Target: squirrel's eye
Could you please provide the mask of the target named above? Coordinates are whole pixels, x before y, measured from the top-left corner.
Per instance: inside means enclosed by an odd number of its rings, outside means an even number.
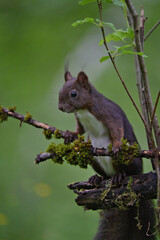
[[[76,91],[72,91],[70,95],[72,96],[70,97],[74,97],[73,98],[77,96],[77,92]]]

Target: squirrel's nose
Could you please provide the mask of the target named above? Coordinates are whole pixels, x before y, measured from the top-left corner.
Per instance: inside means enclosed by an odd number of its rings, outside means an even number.
[[[59,110],[63,111],[64,110],[63,106],[59,104],[58,106]]]

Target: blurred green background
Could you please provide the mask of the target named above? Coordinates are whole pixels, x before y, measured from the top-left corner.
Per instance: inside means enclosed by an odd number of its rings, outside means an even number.
[[[35,119],[47,123],[63,130],[74,130],[75,126],[74,115],[62,113],[57,109],[59,88],[63,85],[64,63],[67,56],[69,60],[71,73],[75,76],[79,71],[84,70],[98,90],[119,104],[125,111],[134,128],[138,139],[142,148],[147,148],[144,129],[142,124],[135,110],[127,96],[109,61],[102,64],[98,61],[105,53],[103,47],[99,47],[98,43],[101,39],[100,30],[89,24],[74,28],[70,25],[76,20],[88,17],[98,17],[96,3],[83,6],[78,5],[78,1],[73,0],[67,1],[39,0],[0,0],[0,103],[4,106],[17,106],[17,111],[23,114],[29,111]],[[0,125],[0,240],[29,240],[46,240],[92,239],[96,231],[99,217],[98,212],[86,211],[76,205],[74,200],[75,196],[67,187],[68,183],[88,179],[95,172],[90,168],[85,170],[65,164],[60,166],[48,161],[39,165],[34,164],[35,155],[45,150],[51,141],[46,140],[39,130],[25,124],[20,128],[18,120],[11,119]],[[154,102],[160,86],[158,69],[159,65],[159,28],[145,42],[145,53],[148,57],[146,63]],[[131,93],[139,106],[135,79],[134,56],[124,56],[117,60],[117,64],[121,73],[124,78]],[[148,18],[146,25],[146,33],[158,20],[160,8],[160,0],[136,1],[137,11],[140,12],[140,6],[145,7],[145,14]],[[104,20],[110,22],[114,22],[118,28],[125,23],[120,9],[109,5],[104,7]],[[150,171],[149,161],[145,161],[145,171]],[[160,117],[160,107],[158,107],[158,117]]]

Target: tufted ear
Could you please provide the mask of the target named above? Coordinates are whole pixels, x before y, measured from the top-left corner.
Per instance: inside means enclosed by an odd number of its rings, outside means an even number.
[[[89,91],[91,90],[90,84],[88,78],[88,77],[84,72],[80,72],[77,77],[77,81],[80,86],[81,84],[81,86]]]
[[[72,78],[73,80],[73,78],[70,72],[68,71],[66,71],[64,76],[65,80],[66,81],[70,81]]]

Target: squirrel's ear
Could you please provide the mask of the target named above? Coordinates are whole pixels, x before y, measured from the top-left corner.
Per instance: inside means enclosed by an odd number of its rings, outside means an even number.
[[[69,81],[73,78],[70,72],[68,71],[66,71],[64,76],[65,80],[65,81]]]
[[[77,80],[78,84],[82,85],[81,86],[89,91],[91,90],[90,84],[88,80],[88,76],[83,72],[80,72],[77,77]]]

